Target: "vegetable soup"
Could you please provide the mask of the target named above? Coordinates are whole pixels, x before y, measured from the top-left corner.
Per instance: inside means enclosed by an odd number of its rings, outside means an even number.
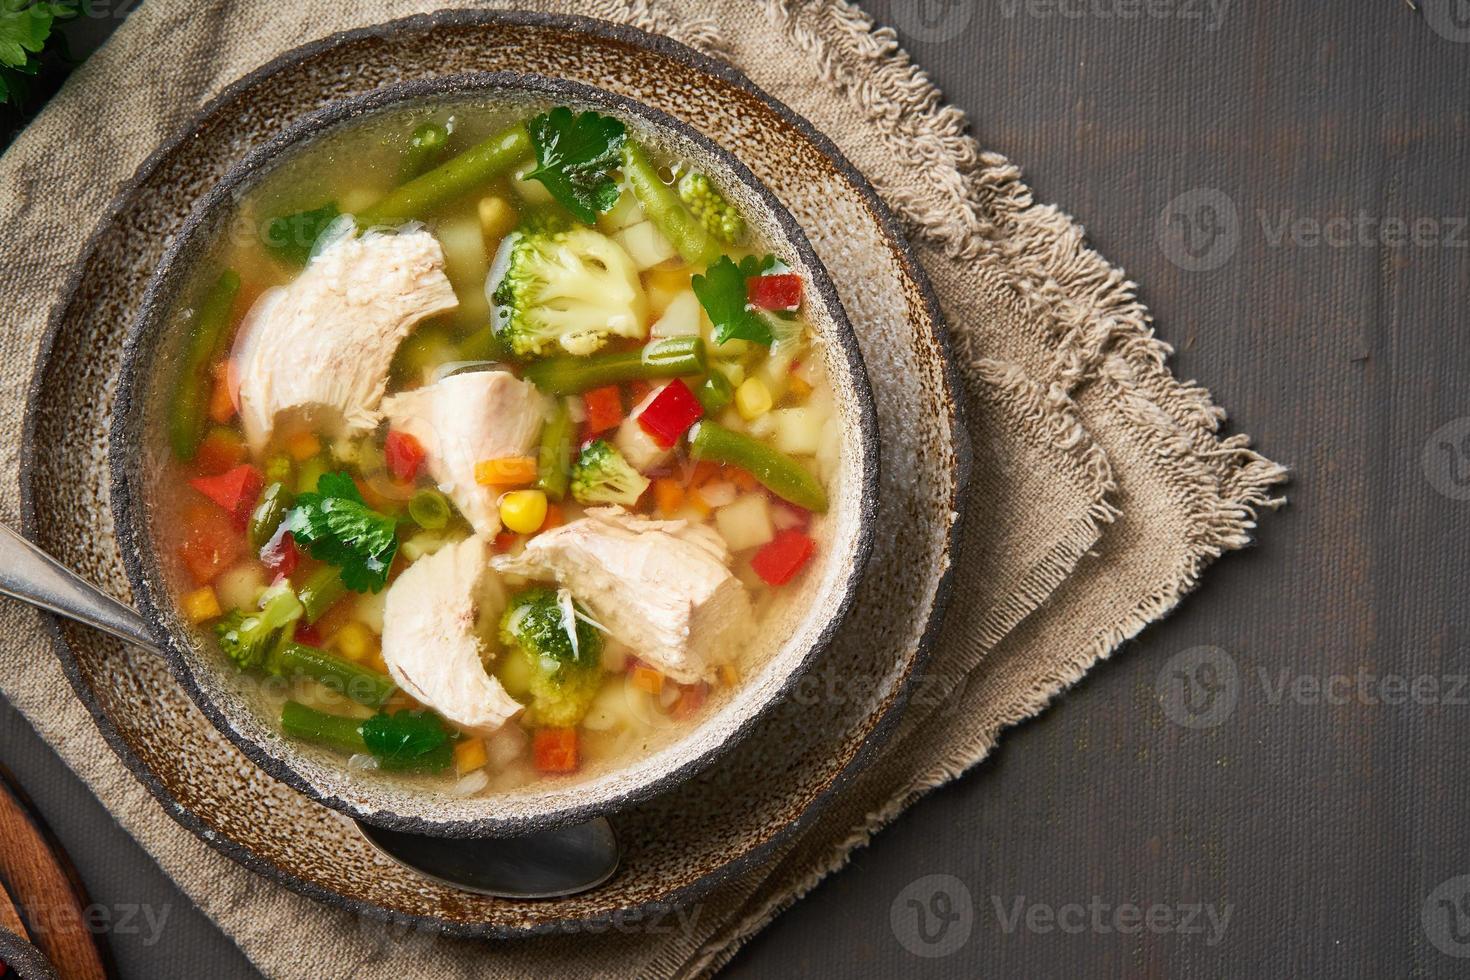
[[[333,750],[351,771],[424,774],[461,796],[490,793],[641,757],[655,732],[692,727],[756,665],[741,660],[779,595],[811,570],[841,443],[821,342],[804,314],[806,283],[754,232],[730,187],[637,137],[618,117],[556,105],[533,114],[465,105],[383,112],[283,161],[241,198],[177,316],[189,320],[188,338],[167,410],[171,467],[161,505],[178,569],[180,611],[234,668],[267,682],[283,735]]]

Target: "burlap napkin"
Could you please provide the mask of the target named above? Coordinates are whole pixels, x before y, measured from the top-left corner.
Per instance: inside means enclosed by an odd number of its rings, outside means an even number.
[[[975,451],[971,502],[952,609],[928,673],[890,746],[817,822],[764,867],[702,899],[699,916],[671,934],[625,933],[494,945],[387,934],[302,899],[235,866],[175,825],[108,750],[57,668],[32,614],[5,606],[0,623],[13,649],[0,659],[0,687],[139,841],[266,974],[284,977],[356,976],[687,975],[710,971],[925,791],[956,777],[985,757],[1002,729],[1035,713],[1095,662],[1179,602],[1214,557],[1243,545],[1284,470],[1250,451],[1245,436],[1220,437],[1223,415],[1202,388],[1173,379],[1131,282],[1085,245],[1080,228],[1055,208],[1034,204],[1016,169],[969,138],[965,123],[899,50],[892,35],[846,4],[795,0],[550,0],[516,6],[603,17],[658,32],[730,61],[828,134],[875,185],[904,224],[941,299],[961,363]],[[147,0],[0,160],[0,290],[8,310],[0,333],[1,515],[17,520],[19,415],[48,310],[96,215],[145,156],[211,96],[248,70],[309,39],[446,5],[372,0],[349,4],[222,4],[211,10],[189,0]]]

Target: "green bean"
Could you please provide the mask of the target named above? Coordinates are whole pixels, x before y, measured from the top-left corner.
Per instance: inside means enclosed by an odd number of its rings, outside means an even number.
[[[329,608],[346,595],[347,589],[335,567],[325,566],[311,575],[298,591],[298,597],[305,608],[305,617],[308,624],[314,624]]]
[[[691,458],[736,466],[747,470],[757,480],[779,497],[813,512],[822,513],[828,509],[827,495],[820,483],[804,466],[785,454],[747,435],[735,432],[706,419],[697,423],[688,433]]]
[[[594,355],[585,357],[567,356],[553,357],[534,362],[525,369],[525,376],[545,392],[558,395],[575,394],[599,387],[635,380],[650,380],[701,374],[708,370],[705,346],[700,337],[683,336],[657,341],[637,350]]]
[[[466,361],[511,361],[514,356],[509,346],[497,334],[493,325],[487,324],[461,340],[458,349],[458,359]]]
[[[292,500],[291,495],[282,482],[274,482],[267,487],[253,511],[248,524],[247,537],[251,548],[257,552],[271,540],[290,509]]]
[[[643,149],[630,139],[623,146],[623,174],[648,217],[687,262],[701,265],[711,263],[723,253],[720,245],[697,218],[688,211],[675,188],[665,183]]]
[[[535,151],[525,124],[517,123],[400,186],[356,216],[361,227],[399,223],[424,216],[438,207],[461,197],[508,171]]]
[[[289,699],[282,707],[281,726],[284,733],[289,737],[321,745],[347,755],[361,754],[368,751],[361,732],[363,722],[358,719],[328,714],[311,708]]]
[[[565,495],[570,481],[571,451],[574,435],[574,424],[567,406],[563,400],[558,398],[553,416],[543,425],[539,454],[537,488],[542,490],[548,498],[559,502]]]
[[[410,518],[421,527],[428,530],[438,530],[444,528],[450,519],[451,513],[448,501],[442,493],[430,488],[424,488],[416,492],[409,502],[408,511]]]
[[[308,678],[359,703],[372,707],[382,706],[394,693],[397,687],[389,677],[320,649],[289,642],[275,656],[275,670],[280,676],[288,678]]]
[[[183,364],[169,408],[168,431],[172,452],[181,460],[192,460],[202,439],[207,415],[208,392],[207,368],[212,361],[223,353],[230,325],[230,314],[241,284],[239,274],[226,269],[212,285],[198,307],[183,359]]]
[[[706,379],[695,388],[694,393],[707,415],[713,415],[718,413],[733,400],[734,390],[729,380],[722,371],[715,370],[710,372]]]
[[[410,137],[404,161],[403,173],[405,181],[419,176],[439,161],[447,148],[449,133],[446,127],[436,122],[427,122],[416,128]]]

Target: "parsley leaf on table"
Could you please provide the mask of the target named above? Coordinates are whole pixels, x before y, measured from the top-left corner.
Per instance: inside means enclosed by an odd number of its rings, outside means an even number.
[[[411,769],[436,770],[446,768],[452,756],[449,734],[444,725],[435,715],[427,712],[403,709],[393,714],[382,712],[364,721],[361,728],[363,739],[370,753],[388,769]]]
[[[395,519],[372,510],[366,504],[351,477],[342,471],[321,475],[316,492],[299,495],[286,523],[297,544],[304,546],[313,558],[340,567],[343,584],[357,592],[379,592],[384,586],[398,546]]]
[[[76,7],[68,2],[31,2],[27,0],[0,0],[0,103],[20,104],[26,93],[25,76],[34,76],[40,68],[39,56],[52,34],[55,22],[76,16]]]
[[[773,255],[761,257],[745,256],[738,265],[727,256],[723,256],[707,268],[704,275],[693,275],[691,286],[715,329],[714,340],[718,345],[732,339],[741,339],[768,346],[774,341],[769,323],[747,304],[747,280],[775,268],[779,262]]]
[[[563,105],[533,118],[526,124],[537,152],[537,166],[525,178],[539,180],[559,203],[584,223],[592,224],[599,213],[609,210],[617,202],[619,190],[610,173],[620,164],[620,151],[626,136],[624,124],[619,120],[590,111],[575,114]]]

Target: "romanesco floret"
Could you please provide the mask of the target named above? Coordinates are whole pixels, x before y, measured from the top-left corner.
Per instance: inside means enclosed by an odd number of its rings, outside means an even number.
[[[513,597],[501,621],[500,636],[508,657],[520,657],[528,671],[527,690],[530,700],[524,719],[533,726],[573,727],[585,716],[602,683],[603,636],[586,618],[587,612],[572,600],[569,592],[535,586]]]
[[[709,233],[725,244],[736,244],[744,237],[746,228],[744,220],[737,210],[714,188],[706,174],[691,172],[686,174],[679,180],[678,189],[680,197]]]
[[[272,656],[290,638],[295,621],[303,614],[303,605],[287,586],[267,591],[262,597],[262,608],[252,613],[242,609],[234,610],[216,624],[215,630],[221,649],[242,669],[270,669]]]
[[[495,262],[502,273],[492,289],[496,335],[520,357],[533,356],[563,351],[582,357],[602,348],[611,335],[643,340],[647,333],[648,305],[636,265],[619,243],[589,227],[572,225],[552,219],[537,219],[508,235]]]
[[[613,445],[599,438],[581,450],[571,474],[571,486],[574,499],[583,505],[614,504],[632,507],[647,489],[651,481],[636,470]]]

